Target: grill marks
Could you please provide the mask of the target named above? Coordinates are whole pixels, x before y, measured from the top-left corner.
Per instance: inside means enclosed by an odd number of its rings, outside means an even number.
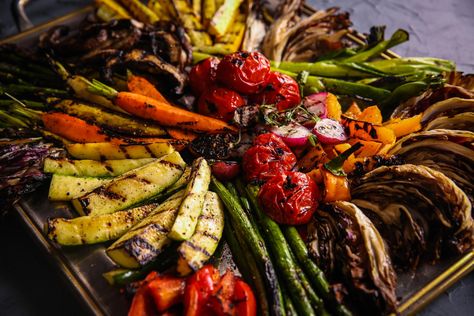
[[[133,267],[142,266],[154,260],[171,241],[168,237],[168,235],[176,217],[178,207],[181,200],[180,198],[174,198],[163,203],[151,213],[153,214],[141,222],[109,248],[107,252],[112,259],[121,265]],[[127,257],[127,262],[120,261],[119,255]]]

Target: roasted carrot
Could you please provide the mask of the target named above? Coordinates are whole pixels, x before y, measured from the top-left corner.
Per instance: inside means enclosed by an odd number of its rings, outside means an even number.
[[[185,130],[177,128],[172,128],[170,127],[166,129],[167,132],[173,139],[185,141],[192,141],[198,137],[198,135],[197,134],[190,131]]]
[[[159,123],[166,126],[178,127],[195,131],[206,132],[212,132],[216,133],[220,132],[231,131],[236,132],[237,129],[223,121],[202,115],[172,106],[167,103],[148,97],[134,93],[126,92],[117,92],[114,103],[126,111],[136,116],[157,121]]]
[[[92,83],[87,89],[91,92],[104,96],[109,99],[113,100],[114,104],[131,114],[144,118],[153,120],[166,126],[176,127],[194,131],[216,133],[228,131],[233,132],[237,132],[237,128],[234,127],[221,120],[194,113],[178,107],[173,106],[166,102],[160,101],[150,97],[130,92],[120,92],[94,79]]]
[[[134,75],[129,75],[127,81],[127,87],[130,92],[138,94],[149,97],[162,102],[169,103],[163,95],[158,91],[154,85],[145,78],[140,76]]]
[[[105,134],[102,129],[97,126],[90,124],[83,120],[60,112],[44,113],[42,119],[45,129],[50,132],[65,138],[71,141],[82,143],[99,142],[107,142],[112,140],[112,138]]]

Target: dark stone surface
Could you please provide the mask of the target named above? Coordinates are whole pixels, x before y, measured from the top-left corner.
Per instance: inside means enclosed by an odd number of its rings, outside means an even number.
[[[366,33],[372,25],[387,25],[387,33],[391,34],[396,28],[406,28],[411,36],[410,42],[397,47],[395,51],[403,56],[430,56],[451,59],[456,61],[461,71],[474,72],[474,0],[425,0],[421,1],[399,0],[345,0],[328,0],[318,1],[312,0],[311,3],[323,8],[338,6],[351,13],[355,28]],[[40,250],[18,221],[15,216],[9,215],[0,219],[0,238],[2,245],[0,264],[0,315],[80,315],[84,313],[65,283],[48,259]],[[474,272],[444,293],[424,311],[422,315],[471,315],[474,304]],[[29,5],[27,11],[33,23],[37,24],[67,13],[88,4],[89,0],[35,0]],[[17,31],[10,14],[10,0],[0,0],[0,38],[16,33]]]

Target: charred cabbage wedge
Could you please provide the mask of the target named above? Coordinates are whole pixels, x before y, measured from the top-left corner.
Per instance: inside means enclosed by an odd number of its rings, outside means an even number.
[[[95,189],[110,182],[111,179],[100,178],[86,177],[77,177],[64,175],[60,175],[54,174],[51,181],[48,196],[49,199],[53,201],[68,201],[79,198],[89,193]]]
[[[111,213],[122,210],[151,198],[162,192],[175,183],[181,177],[186,166],[178,152],[174,152],[155,161],[136,169],[130,171],[116,178],[111,182],[96,189],[92,192],[72,202],[74,207],[80,214],[91,215],[98,215]]]
[[[203,208],[206,193],[209,187],[211,176],[211,171],[207,162],[204,158],[200,157],[193,162],[190,180],[186,188],[184,197],[179,209],[178,215],[170,233],[170,238],[177,240],[187,240],[192,236],[196,228],[199,216]]]
[[[437,129],[433,130],[410,134],[396,142],[392,148],[388,151],[388,154],[398,156],[408,163],[418,165],[423,165],[443,173],[457,184],[468,196],[472,203],[474,200],[474,146],[474,132],[458,130]]]
[[[428,107],[423,113],[421,120],[422,124],[426,130],[439,129],[446,129],[463,130],[474,131],[473,120],[472,116],[474,115],[474,99],[451,98],[436,103]]]
[[[351,191],[352,201],[372,220],[379,231],[390,246],[391,257],[396,265],[401,268],[415,268],[421,259],[433,261],[448,253],[463,253],[472,247],[474,243],[473,228],[473,221],[471,212],[472,206],[466,194],[450,179],[440,172],[424,166],[419,165],[405,164],[406,165],[380,167],[370,172],[352,184]]]
[[[336,297],[341,297],[345,300],[350,299],[356,302],[366,302],[362,304],[355,304],[361,314],[377,314],[395,311],[396,303],[396,275],[389,255],[381,236],[373,224],[355,204],[339,201],[332,204],[324,205],[316,211],[313,221],[308,225],[308,250],[317,264],[325,273],[332,284],[339,284],[336,288]],[[351,296],[344,297],[347,289]]]
[[[71,219],[62,218],[48,219],[45,228],[46,233],[50,239],[61,245],[69,246],[74,245],[92,244],[117,239],[152,212],[159,205],[155,204],[148,204],[125,211],[120,211],[115,213],[95,216],[84,216]]]
[[[173,224],[183,197],[183,191],[180,191],[169,198],[153,211],[152,214],[135,226],[107,249],[107,254],[114,262],[123,267],[130,268],[139,268],[154,260],[171,241],[168,235]]]
[[[48,158],[44,162],[43,172],[47,173],[52,173],[57,175],[61,175],[77,177],[114,177],[136,168],[140,167],[155,160],[154,158],[132,159],[108,160],[99,161],[95,160],[73,160],[65,158],[58,159]]]
[[[143,145],[121,145],[114,143],[105,142],[101,143],[83,143],[85,144],[78,143],[66,145],[66,149],[71,156],[78,159],[87,159],[99,161],[109,159],[113,160],[122,159],[158,158],[171,153],[175,151],[172,145],[168,143],[155,143]]]
[[[224,210],[222,202],[216,193],[208,191],[205,196],[204,205],[201,214],[198,218],[195,232],[190,238],[182,243],[178,249],[179,256],[177,268],[178,273],[182,275],[186,275],[194,271],[199,270],[215,251],[222,236],[224,225]]]

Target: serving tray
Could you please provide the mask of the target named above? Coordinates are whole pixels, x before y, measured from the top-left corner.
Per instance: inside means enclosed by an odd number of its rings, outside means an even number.
[[[44,224],[49,217],[62,217],[71,218],[77,215],[67,203],[52,203],[47,199],[48,185],[41,187],[35,192],[25,197],[15,205],[16,211],[28,231],[39,245],[57,266],[62,273],[66,284],[70,286],[88,312],[94,315],[126,315],[129,307],[129,301],[117,288],[110,286],[101,275],[114,268],[114,263],[106,256],[105,251],[108,244],[104,244],[75,247],[60,247],[46,237],[43,231]],[[397,312],[402,315],[411,315],[418,312],[457,281],[474,269],[474,250],[461,256],[446,259],[434,265],[426,264],[417,269],[416,274],[412,273],[398,274],[398,280],[397,295],[400,301]],[[73,26],[78,24],[88,14],[94,11],[94,6],[89,6],[0,41],[0,44],[7,43],[14,43],[25,46],[33,47],[36,43],[38,35],[53,26],[61,24]],[[353,31],[347,37],[357,43],[363,44],[363,35]],[[388,51],[382,56],[386,58],[398,58],[396,54]],[[305,5],[302,13],[309,14],[315,11],[310,7]]]

